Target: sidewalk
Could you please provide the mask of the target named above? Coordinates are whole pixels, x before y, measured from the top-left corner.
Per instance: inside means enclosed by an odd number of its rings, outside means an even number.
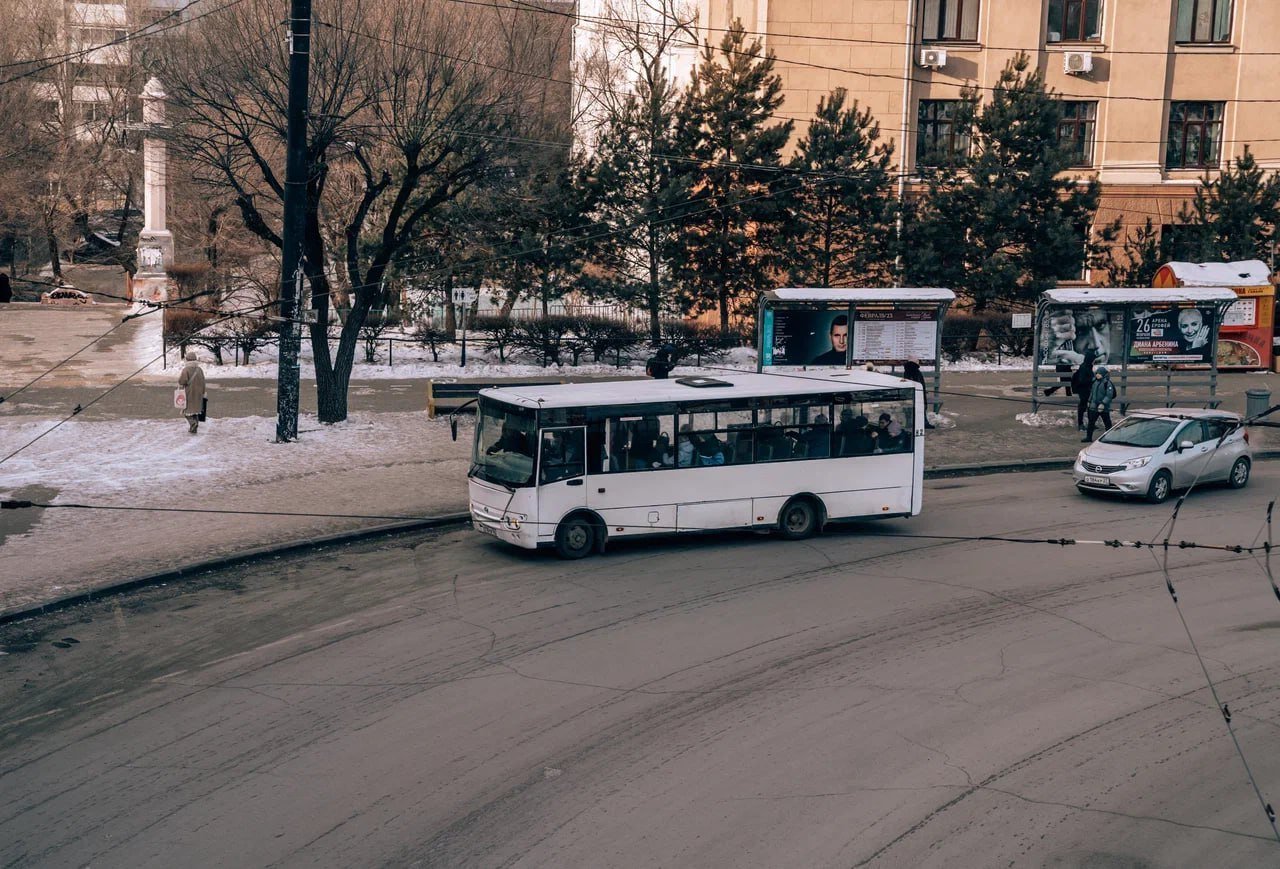
[[[275,393],[271,379],[226,377],[234,368],[210,372],[209,388],[212,417],[193,438],[170,404],[176,369],[125,385],[0,466],[0,494],[7,498],[113,506],[328,513],[415,518],[465,511],[468,453],[473,417],[463,417],[458,442],[451,441],[446,419],[427,420],[425,379],[354,379],[351,391],[351,419],[336,426],[320,426],[311,415],[302,417],[298,444],[273,444]],[[384,524],[390,519],[341,519],[152,512],[132,510],[26,509],[0,512],[0,614],[131,578],[251,549]],[[1073,406],[1052,407],[1030,416],[1029,371],[955,371],[945,374],[942,418],[925,439],[926,467],[1072,457],[1080,447]],[[27,443],[154,356],[148,334],[140,327],[114,347],[46,379],[0,406],[0,457]],[[16,360],[10,346],[0,352],[0,394],[6,394],[111,326],[72,329],[63,346]],[[1223,409],[1244,411],[1246,388],[1268,388],[1280,398],[1280,375],[1223,375]],[[314,406],[314,384],[303,380],[304,410]]]

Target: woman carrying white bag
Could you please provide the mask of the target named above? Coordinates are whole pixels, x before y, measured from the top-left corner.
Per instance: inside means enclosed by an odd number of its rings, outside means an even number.
[[[190,433],[197,434],[198,424],[204,417],[206,399],[205,390],[205,375],[197,360],[197,353],[193,350],[189,350],[186,355],[186,363],[178,379],[179,388],[175,390],[174,399],[175,407],[187,418]]]

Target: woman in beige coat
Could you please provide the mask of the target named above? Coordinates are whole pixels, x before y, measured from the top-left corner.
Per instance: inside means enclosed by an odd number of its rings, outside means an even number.
[[[197,355],[195,351],[189,350],[186,355],[186,363],[180,375],[178,385],[185,389],[185,407],[182,411],[189,424],[189,431],[193,434],[197,432],[199,417],[205,396],[205,375],[197,360]]]

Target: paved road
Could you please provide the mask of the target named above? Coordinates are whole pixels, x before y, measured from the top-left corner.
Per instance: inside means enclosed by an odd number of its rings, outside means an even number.
[[[1172,510],[1076,497],[1060,473],[932,482],[921,518],[838,530],[804,544],[745,533],[614,546],[605,558],[572,563],[510,549],[468,531],[422,535],[271,561],[4,630],[0,686],[0,866],[643,866],[1182,867],[1275,865],[1280,856],[1150,553],[1090,546],[1055,547],[913,538],[909,534],[1004,534],[1151,537]],[[1278,607],[1257,564],[1245,556],[1179,549],[1171,556],[1183,609],[1265,794],[1280,799]],[[1189,499],[1175,538],[1249,543],[1280,484],[1280,468],[1266,465],[1244,493],[1208,489]]]

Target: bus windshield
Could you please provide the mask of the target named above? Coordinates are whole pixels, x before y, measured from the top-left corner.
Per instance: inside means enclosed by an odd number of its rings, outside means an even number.
[[[471,470],[471,475],[509,488],[533,485],[536,439],[536,421],[534,411],[482,398],[479,404]]]

